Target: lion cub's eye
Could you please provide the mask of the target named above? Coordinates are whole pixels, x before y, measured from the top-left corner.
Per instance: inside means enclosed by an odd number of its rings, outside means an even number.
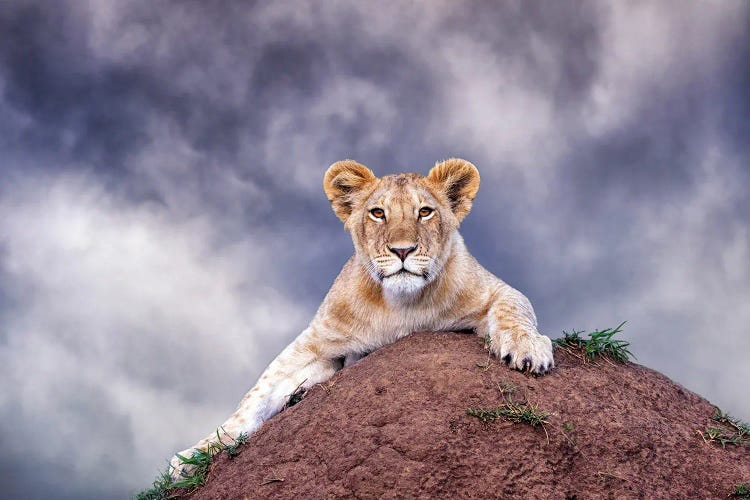
[[[427,219],[431,217],[435,211],[431,208],[427,207],[422,207],[419,211],[419,216],[423,219]]]
[[[379,208],[374,208],[370,210],[370,212],[371,216],[376,219],[381,219],[381,220],[385,218],[385,213],[383,209]]]

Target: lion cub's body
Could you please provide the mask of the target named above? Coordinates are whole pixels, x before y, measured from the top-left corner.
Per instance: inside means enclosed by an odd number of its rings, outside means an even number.
[[[427,177],[414,174],[402,174],[378,179],[366,167],[349,160],[333,164],[325,175],[324,188],[334,210],[352,236],[356,252],[344,266],[310,324],[270,365],[250,392],[244,397],[235,413],[214,433],[179,455],[188,456],[196,449],[204,450],[220,439],[229,444],[241,433],[251,433],[282,408],[289,396],[298,388],[306,388],[326,380],[341,367],[341,358],[353,359],[416,331],[473,329],[481,336],[489,338],[491,351],[515,368],[543,374],[554,365],[550,339],[537,333],[535,314],[527,298],[483,268],[468,252],[457,229],[460,221],[469,211],[479,185],[479,176],[474,166],[463,160],[452,159],[436,165]],[[174,478],[189,471],[178,455],[172,461]]]

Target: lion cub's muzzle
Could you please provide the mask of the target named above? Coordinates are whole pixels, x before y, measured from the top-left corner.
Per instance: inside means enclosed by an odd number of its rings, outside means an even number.
[[[432,259],[424,255],[418,255],[418,245],[411,246],[386,246],[392,255],[385,255],[375,259],[374,262],[378,269],[379,277],[382,279],[399,276],[414,276],[427,279],[429,272],[428,270]]]

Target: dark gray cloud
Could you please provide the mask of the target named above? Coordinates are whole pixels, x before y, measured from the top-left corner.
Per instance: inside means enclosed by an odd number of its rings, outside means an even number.
[[[7,452],[1,468],[8,491],[27,497],[106,498],[145,487],[170,454],[196,440],[225,417],[269,360],[305,326],[352,247],[321,192],[322,173],[333,160],[355,158],[381,174],[427,170],[437,159],[462,155],[479,166],[483,181],[474,209],[461,228],[470,249],[485,266],[530,296],[545,331],[555,337],[564,329],[604,327],[629,319],[627,334],[639,359],[747,420],[750,415],[739,381],[750,377],[746,363],[750,262],[748,179],[750,89],[750,10],[742,1],[713,4],[568,2],[564,4],[465,2],[379,4],[377,8],[344,3],[174,2],[21,3],[0,6],[0,275],[0,373],[11,389],[0,395],[1,441]]]

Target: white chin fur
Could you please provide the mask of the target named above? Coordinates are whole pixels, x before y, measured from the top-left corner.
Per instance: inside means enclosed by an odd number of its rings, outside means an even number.
[[[422,277],[407,273],[400,273],[395,275],[387,277],[382,280],[382,286],[387,298],[396,301],[408,300],[416,297],[428,282]]]

